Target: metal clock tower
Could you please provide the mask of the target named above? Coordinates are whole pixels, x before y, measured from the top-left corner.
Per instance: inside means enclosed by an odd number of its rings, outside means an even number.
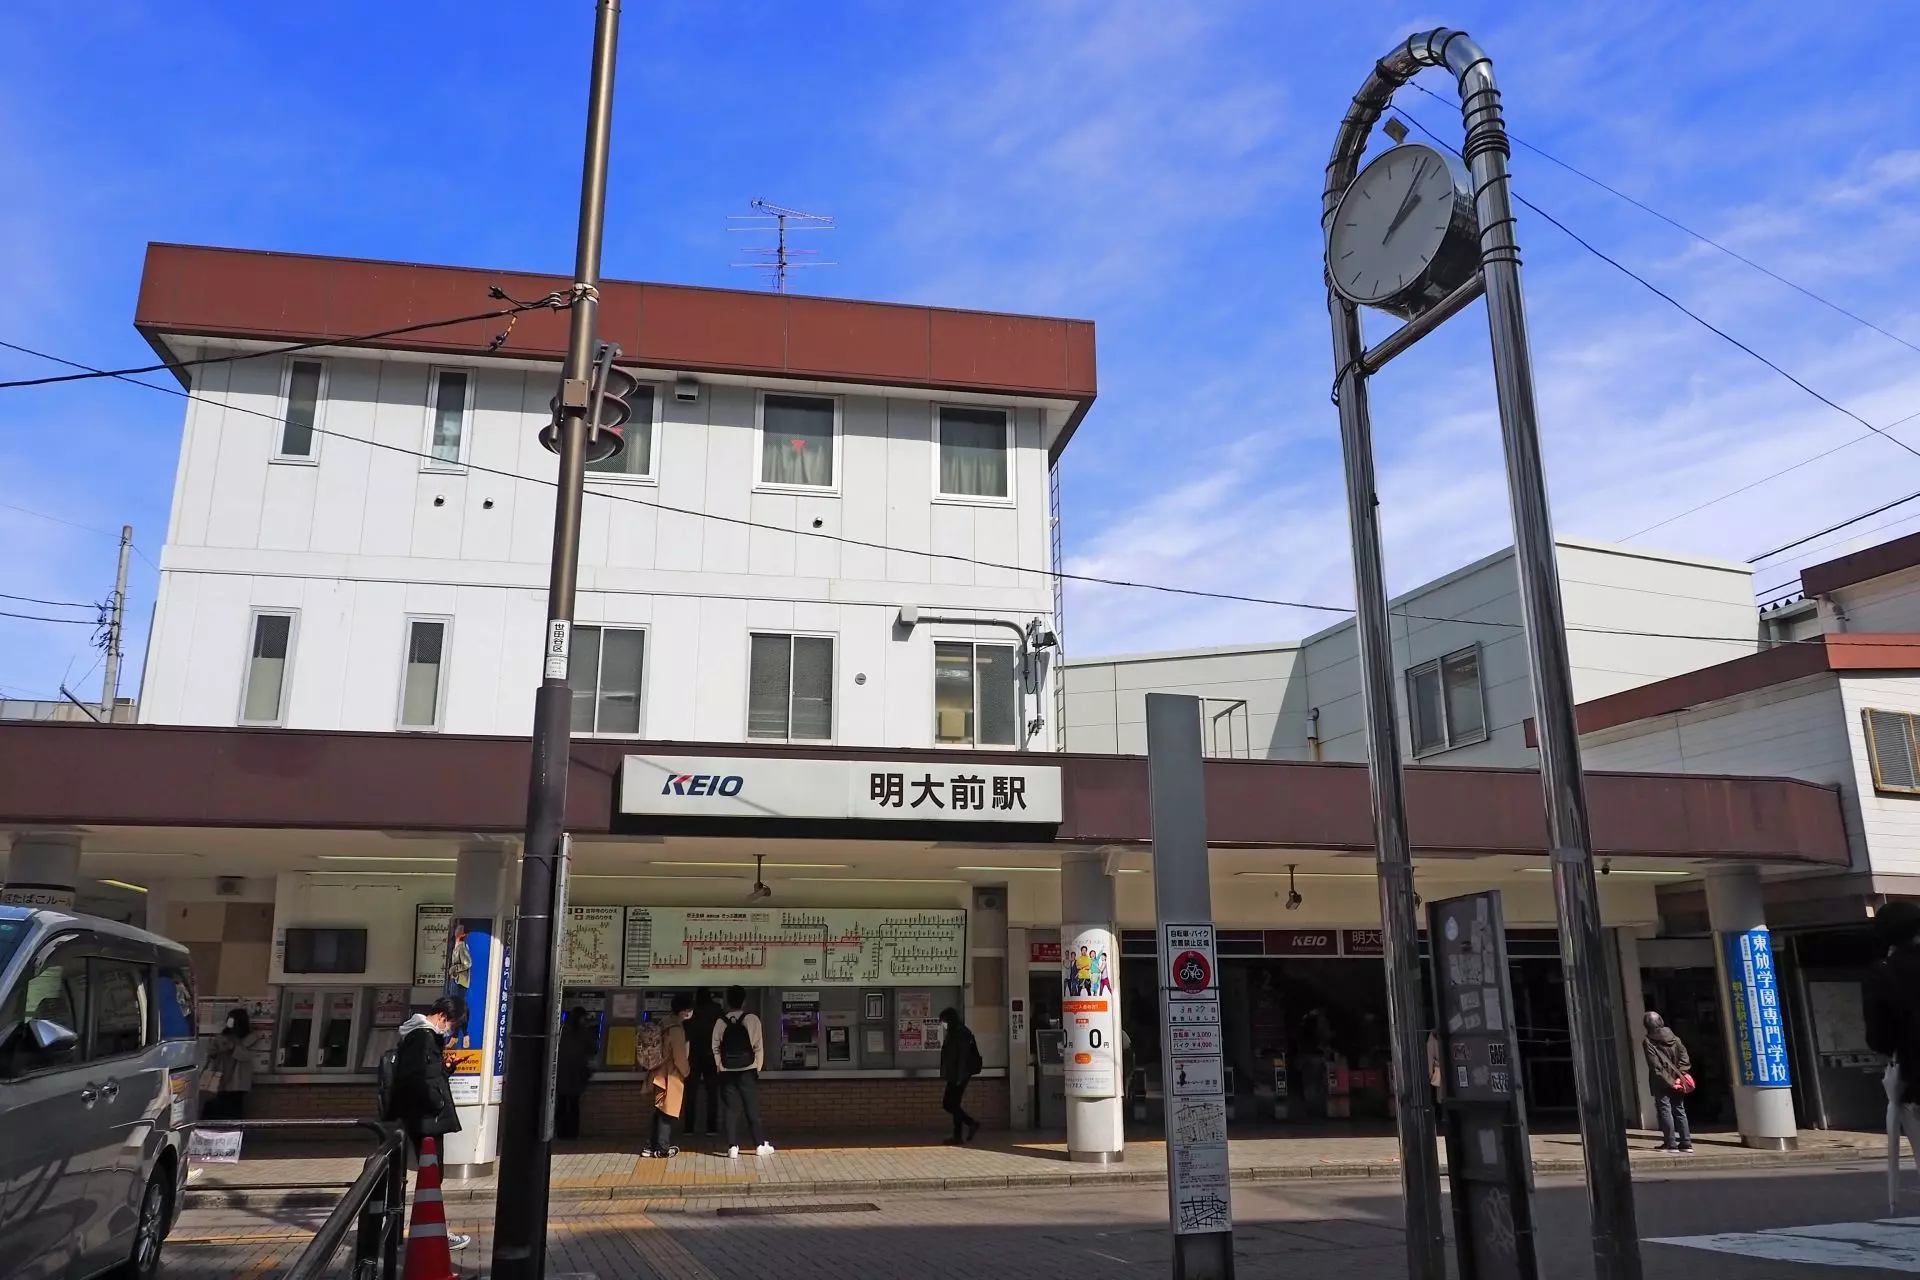
[[[1322,214],[1338,408],[1346,475],[1395,1075],[1411,1278],[1441,1280],[1447,1275],[1433,1113],[1425,1077],[1412,859],[1407,831],[1367,388],[1370,375],[1485,294],[1515,540],[1515,560],[1530,665],[1547,830],[1573,1041],[1597,1280],[1639,1280],[1641,1269],[1622,1106],[1612,1078],[1616,1047],[1555,551],[1542,463],[1508,167],[1510,149],[1490,58],[1467,34],[1443,28],[1412,36],[1376,63],[1341,122],[1327,171]],[[1457,82],[1465,128],[1463,165],[1425,145],[1396,145],[1359,171],[1364,145],[1395,91],[1425,67],[1445,67]],[[1375,307],[1407,322],[1369,350],[1362,341],[1360,307]]]

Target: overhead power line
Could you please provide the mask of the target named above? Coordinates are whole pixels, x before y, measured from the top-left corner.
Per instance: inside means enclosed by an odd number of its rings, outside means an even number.
[[[272,357],[327,347],[356,345],[382,339],[493,319],[512,318],[530,310],[543,309],[564,310],[572,305],[571,294],[558,289],[537,300],[526,302],[513,301],[497,285],[490,289],[491,296],[511,302],[510,306],[458,317],[415,323],[352,336],[343,336],[283,345],[252,352],[189,359],[110,370],[88,369],[84,372],[35,378],[0,381],[0,390],[111,378],[124,379],[132,376],[176,369]],[[489,346],[493,350],[504,344],[505,337],[502,333]],[[27,349],[5,344],[20,352]]]
[[[827,542],[1081,584],[1342,615],[1354,614],[1352,607],[1074,573],[1059,568],[1041,569],[952,553],[904,547],[810,529],[797,529],[746,518],[671,506],[626,494],[588,489],[587,497],[637,506],[662,513]],[[1750,648],[1757,644],[1757,635],[1723,636],[1619,628],[1567,625],[1568,632],[1732,644]],[[176,387],[123,378],[130,383],[221,410],[280,424],[278,416],[245,406],[233,405]],[[314,433],[425,461],[432,455],[420,450],[315,425]],[[1416,621],[1488,626],[1519,630],[1524,624],[1502,620],[1447,617],[1394,611],[1395,616]],[[466,471],[557,489],[558,479],[532,476],[469,462]],[[78,362],[1,340],[0,345],[75,368],[90,368]]]
[[[65,601],[45,599],[0,592],[0,599],[10,600],[53,607],[63,607],[97,609],[101,607],[98,602]]]
[[[0,611],[0,617],[59,624],[93,626],[97,624],[97,619],[79,619],[54,617],[4,611]]]
[[[1920,354],[1920,345],[1899,335],[1794,281],[1569,163],[1518,136],[1508,133],[1510,140],[1552,164],[1629,204],[1706,245],[1854,322]],[[1416,82],[1409,82],[1414,89],[1446,105],[1447,99]]]

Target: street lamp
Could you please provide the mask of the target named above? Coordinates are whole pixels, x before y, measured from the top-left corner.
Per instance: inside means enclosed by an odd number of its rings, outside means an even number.
[[[1615,1045],[1554,542],[1545,487],[1507,163],[1510,150],[1489,57],[1467,34],[1442,28],[1412,36],[1375,64],[1342,121],[1327,170],[1322,212],[1338,406],[1346,474],[1391,1028],[1411,1278],[1443,1280],[1446,1274],[1433,1111],[1422,1071],[1425,1049],[1418,1023],[1420,993],[1412,862],[1407,830],[1367,390],[1370,375],[1485,293],[1514,531],[1515,561],[1534,700],[1539,756],[1572,1036],[1597,1280],[1638,1280],[1641,1273],[1624,1118],[1612,1079]],[[1398,144],[1358,171],[1366,141],[1393,93],[1424,67],[1445,67],[1456,79],[1466,131],[1461,164],[1429,146]],[[1369,351],[1364,345],[1358,311],[1364,305],[1401,317],[1407,323]]]

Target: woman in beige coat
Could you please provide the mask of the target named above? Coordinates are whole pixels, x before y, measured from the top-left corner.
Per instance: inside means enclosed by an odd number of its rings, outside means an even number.
[[[673,1143],[675,1122],[679,1119],[685,1098],[686,1082],[692,1070],[686,1024],[692,1013],[693,1003],[690,996],[683,994],[674,997],[667,1026],[662,1037],[663,1059],[649,1079],[654,1089],[654,1111],[650,1143],[642,1153],[644,1157],[666,1158],[679,1154],[679,1147]]]

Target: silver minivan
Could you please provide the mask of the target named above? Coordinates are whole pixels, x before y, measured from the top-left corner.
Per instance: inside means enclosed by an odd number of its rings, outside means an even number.
[[[146,1280],[158,1271],[161,1246],[174,1220],[185,1184],[187,1126],[197,1112],[199,1066],[189,954],[179,943],[115,922],[40,908],[0,905],[0,1157],[0,1273],[12,1280],[81,1280],[109,1270]]]

